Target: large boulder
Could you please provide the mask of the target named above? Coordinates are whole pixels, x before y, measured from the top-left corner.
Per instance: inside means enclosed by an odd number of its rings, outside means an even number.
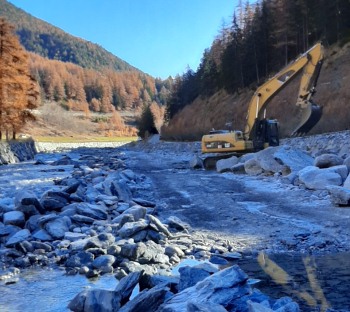
[[[350,173],[345,180],[343,184],[343,187],[350,190]]]
[[[248,159],[244,164],[244,168],[245,172],[249,175],[258,175],[264,172],[263,171],[263,170],[259,163],[255,158],[250,158],[252,159]]]
[[[77,214],[91,218],[97,220],[106,220],[107,218],[107,214],[106,207],[102,205],[98,205],[86,203],[78,203],[77,205],[76,203],[76,208]]]
[[[103,312],[111,312],[116,311],[114,302],[115,300],[115,291],[111,290],[99,289],[88,289],[90,290],[85,290],[74,297],[72,301],[68,304],[68,308],[72,311],[79,312],[94,312],[98,311]]]
[[[349,206],[350,204],[350,189],[344,187],[338,186],[328,186],[327,189],[330,195],[332,203],[336,205],[343,206]]]
[[[190,159],[189,164],[190,168],[195,169],[202,169],[203,167],[203,160],[198,156],[196,155],[194,156]]]
[[[100,233],[99,235],[91,237],[92,238],[87,239],[84,248],[95,248],[106,249],[110,246],[115,242],[115,238],[113,234],[109,233]]]
[[[262,173],[280,173],[284,175],[290,174],[292,172],[297,172],[305,167],[312,165],[314,160],[312,157],[301,150],[292,148],[288,145],[284,146],[271,147],[267,148],[254,154],[249,154],[248,160],[244,161],[244,168],[246,173],[252,175],[258,175]],[[239,171],[239,168],[232,167]]]
[[[23,227],[25,223],[25,216],[23,212],[19,211],[12,211],[4,213],[3,218],[3,223],[6,225],[13,225],[21,227]]]
[[[69,203],[69,194],[67,193],[62,192],[58,191],[46,191],[48,192],[44,193],[40,201],[40,203],[45,210],[48,211],[59,211]]]
[[[45,213],[45,210],[34,193],[26,190],[25,191],[19,192],[16,195],[14,200],[15,204],[15,209],[19,211],[22,211],[26,216],[28,218],[33,215],[40,213],[42,214]]]
[[[58,217],[51,220],[46,223],[45,222],[44,228],[50,236],[54,238],[55,239],[60,239],[64,238],[66,232],[68,232],[71,224],[71,220],[68,216],[64,216],[62,217]]]
[[[338,166],[334,166],[327,168],[323,169],[326,170],[330,172],[334,172],[339,174],[342,178],[343,183],[347,178],[349,173],[348,168],[344,165],[336,165]]]
[[[102,255],[98,257],[92,262],[92,265],[94,268],[102,270],[107,267],[111,267],[114,263],[116,259],[115,258],[113,255]]]
[[[134,299],[128,302],[118,311],[121,312],[129,312],[150,311],[159,311],[158,308],[165,300],[167,297],[169,292],[167,287],[164,287],[164,285],[159,285],[154,287],[147,291],[147,290],[143,291],[136,295]]]
[[[231,171],[232,171],[231,168],[236,165],[237,165],[238,161],[239,161],[238,158],[239,157],[233,156],[232,157],[224,159],[218,160],[216,164],[216,171],[220,173]]]
[[[125,223],[119,231],[118,233],[120,237],[125,238],[127,238],[145,229],[149,226],[149,222],[147,222],[144,220],[139,220],[141,221],[133,222],[129,222]]]
[[[121,306],[128,301],[135,287],[139,281],[142,274],[142,272],[133,272],[120,280],[115,290],[109,290],[95,289],[85,290],[81,292],[73,298],[68,305],[68,307],[71,311],[80,312],[107,312],[120,311]],[[142,300],[142,303],[138,301],[139,308],[128,308],[123,311],[147,311],[149,307],[153,306],[151,302]],[[129,305],[132,304],[130,300]],[[158,300],[157,303],[159,305]]]
[[[77,268],[84,267],[82,266],[87,266],[91,265],[94,260],[94,256],[92,253],[85,251],[81,251],[76,254],[73,255],[68,258],[65,264],[66,267]]]
[[[265,149],[260,151],[255,154],[255,159],[257,163],[262,169],[263,171],[267,173],[286,172],[288,171],[286,166],[277,161],[274,155],[275,153],[279,148],[280,147],[269,147]]]
[[[122,256],[127,258],[131,260],[137,260],[145,253],[146,249],[147,248],[145,244],[141,242],[139,242],[135,244],[125,244],[121,247],[120,254]]]
[[[321,155],[316,157],[314,161],[314,166],[318,167],[319,168],[328,168],[334,166],[342,165],[343,163],[343,159],[337,155],[333,154],[323,154]]]
[[[283,165],[288,167],[291,172],[295,172],[299,171],[304,168],[313,164],[314,158],[302,151],[302,150],[285,145],[285,146],[276,147],[273,156],[277,162],[278,162]]]
[[[128,185],[124,179],[120,179],[117,181],[112,181],[110,186],[111,194],[118,197],[120,201],[128,203],[132,200],[132,194],[130,189]]]
[[[133,217],[134,221],[138,221],[145,218],[147,212],[147,208],[143,207],[139,205],[134,205],[136,206],[133,206],[124,211],[123,214],[131,214]]]
[[[236,264],[230,267],[213,274],[198,283],[194,286],[185,289],[166,301],[162,307],[162,311],[173,312],[188,312],[187,307],[190,302],[195,303],[193,304],[207,302],[221,305],[225,307],[231,304],[236,300],[251,293],[251,286],[247,283],[248,277]]]
[[[26,229],[24,229],[17,232],[8,238],[8,239],[5,245],[7,247],[13,247],[17,244],[21,242],[25,241],[29,239],[31,235],[29,231]]]
[[[306,188],[314,190],[325,190],[329,186],[338,186],[342,185],[343,181],[342,176],[338,173],[334,171],[328,169],[321,169],[317,167],[313,166],[309,166],[299,171],[298,176],[300,182],[305,185]]]
[[[201,268],[192,267],[188,266],[184,266],[186,267],[182,267],[179,269],[180,277],[178,288],[179,292],[189,287],[191,287],[195,285],[199,282],[210,276],[209,272]]]

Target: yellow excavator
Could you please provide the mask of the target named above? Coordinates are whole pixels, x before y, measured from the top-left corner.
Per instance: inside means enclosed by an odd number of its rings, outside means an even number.
[[[296,104],[300,109],[302,117],[298,125],[291,135],[303,135],[310,131],[320,119],[322,114],[322,108],[311,101],[311,97],[315,94],[317,82],[323,62],[324,50],[321,43],[318,43],[301,55],[277,74],[259,87],[255,92],[250,102],[244,131],[234,130],[213,130],[208,134],[203,136],[201,144],[202,153],[226,153],[226,155],[218,155],[210,157],[206,157],[204,161],[204,167],[211,167],[219,159],[228,157],[232,154],[241,154],[258,151],[270,146],[279,146],[278,122],[274,119],[266,119],[266,108],[272,98],[278,94],[289,82],[293,80],[301,70],[303,70]]]

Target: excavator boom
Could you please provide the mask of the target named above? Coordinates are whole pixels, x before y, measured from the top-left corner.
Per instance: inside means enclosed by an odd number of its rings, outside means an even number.
[[[246,127],[244,133],[246,139],[251,139],[254,134],[252,131],[257,118],[260,121],[264,112],[271,99],[277,95],[288,83],[292,81],[301,70],[303,70],[302,76],[300,82],[299,92],[296,105],[300,108],[301,116],[300,122],[293,132],[294,134],[298,133],[302,130],[303,133],[310,131],[320,118],[323,111],[315,104],[311,100],[312,95],[316,92],[316,85],[321,68],[323,59],[323,48],[320,42],[300,56],[294,61],[283,69],[277,74],[262,85],[256,90],[250,102],[248,110]]]

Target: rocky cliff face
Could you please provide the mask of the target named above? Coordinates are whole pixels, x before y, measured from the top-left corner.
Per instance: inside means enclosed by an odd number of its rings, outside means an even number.
[[[19,142],[19,141],[0,142],[0,165],[14,163],[23,161],[33,159],[37,151],[34,141],[30,140],[26,141]]]

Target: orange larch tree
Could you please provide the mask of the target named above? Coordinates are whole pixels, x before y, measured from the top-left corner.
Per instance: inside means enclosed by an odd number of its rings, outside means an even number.
[[[33,77],[29,74],[28,57],[14,32],[14,27],[3,18],[0,18],[0,140],[2,137],[2,133],[6,131],[6,138],[9,139],[9,134],[12,130],[12,136],[15,140],[16,134],[27,121],[35,118],[31,110],[37,107],[37,101],[39,93],[37,84]]]

